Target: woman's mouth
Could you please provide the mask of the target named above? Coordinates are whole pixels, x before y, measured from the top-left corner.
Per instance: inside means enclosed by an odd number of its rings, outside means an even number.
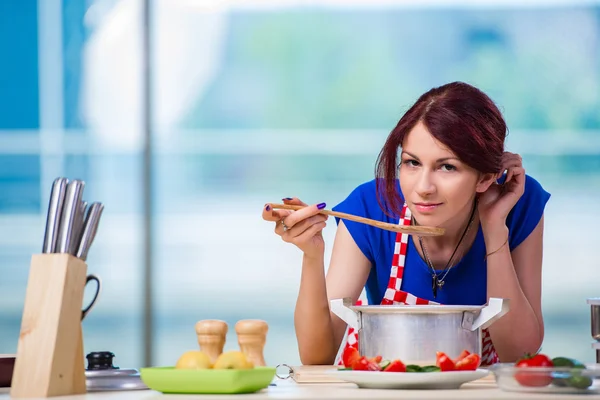
[[[442,203],[414,203],[415,206],[417,210],[421,213],[429,213],[433,211],[438,207],[442,205]]]

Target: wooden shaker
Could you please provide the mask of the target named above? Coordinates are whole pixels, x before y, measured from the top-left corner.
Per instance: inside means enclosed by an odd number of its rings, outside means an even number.
[[[197,322],[195,326],[198,341],[201,351],[205,352],[210,358],[213,365],[223,350],[226,339],[226,335],[228,331],[228,327],[226,321],[216,320],[203,320]]]
[[[268,328],[268,324],[262,320],[241,320],[236,323],[235,328],[237,334],[238,342],[240,349],[255,366],[266,366],[263,354]]]

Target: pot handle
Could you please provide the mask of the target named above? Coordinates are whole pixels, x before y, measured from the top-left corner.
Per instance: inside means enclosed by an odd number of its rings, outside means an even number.
[[[462,328],[469,330],[474,331],[480,328],[484,329],[490,326],[494,322],[506,314],[509,310],[509,299],[495,298],[490,298],[487,305],[481,309],[478,313],[465,312],[463,315]]]
[[[356,312],[349,308],[352,304],[351,298],[347,297],[342,299],[335,299],[330,301],[330,307],[331,311],[349,325],[349,326],[357,331],[361,328],[360,320],[359,316]]]

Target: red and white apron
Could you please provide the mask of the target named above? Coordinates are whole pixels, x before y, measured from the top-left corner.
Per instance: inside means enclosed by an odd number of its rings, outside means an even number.
[[[397,233],[389,283],[381,303],[383,305],[403,304],[408,305],[437,305],[441,303],[419,298],[407,292],[400,290],[401,286],[408,244],[409,235],[404,233]],[[487,329],[482,329],[482,352],[481,365],[491,365],[500,361],[495,350],[489,333]],[[344,345],[344,349],[348,347],[354,347],[358,349],[358,333],[353,328],[349,327],[347,333],[346,343]],[[411,213],[406,204],[404,204],[400,218],[400,223],[404,225],[411,225]],[[358,300],[357,305],[366,304],[366,301]],[[337,364],[342,364],[341,357]]]

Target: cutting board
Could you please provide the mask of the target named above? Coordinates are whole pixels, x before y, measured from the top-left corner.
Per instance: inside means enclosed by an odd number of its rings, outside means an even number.
[[[290,372],[289,377],[299,384],[330,383],[344,383],[345,381],[333,378],[325,373],[325,371],[337,368],[335,365],[309,365],[307,366],[289,366]],[[490,373],[489,375],[485,377],[472,382],[466,383],[469,385],[496,385],[494,375]]]

